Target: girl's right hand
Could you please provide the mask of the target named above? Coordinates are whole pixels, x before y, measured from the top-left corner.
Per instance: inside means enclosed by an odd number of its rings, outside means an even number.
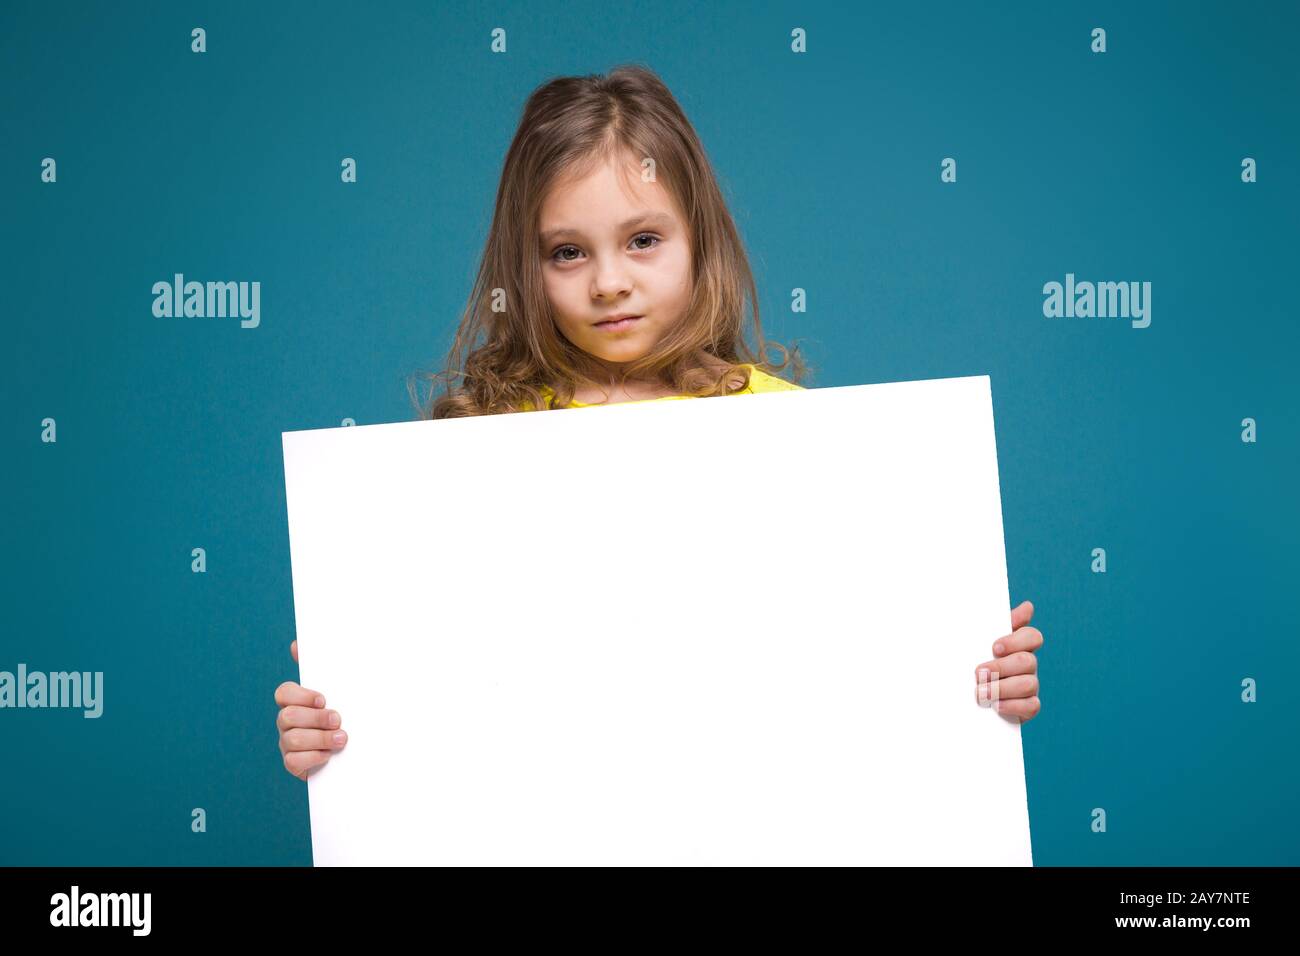
[[[287,681],[277,687],[274,700],[281,708],[278,715],[279,743],[285,768],[296,777],[305,780],[309,771],[326,763],[334,752],[346,745],[347,734],[341,730],[341,717],[337,711],[324,709],[325,698],[315,691],[304,688],[295,682]],[[298,661],[296,639],[291,644],[291,656]]]

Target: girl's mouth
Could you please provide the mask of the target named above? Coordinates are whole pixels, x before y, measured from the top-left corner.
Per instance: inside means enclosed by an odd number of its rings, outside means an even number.
[[[634,316],[615,321],[609,321],[597,323],[595,327],[602,330],[613,332],[629,329],[639,322],[642,316]]]

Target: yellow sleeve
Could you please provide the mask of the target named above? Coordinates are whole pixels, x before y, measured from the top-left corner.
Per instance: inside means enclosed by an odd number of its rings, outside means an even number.
[[[766,373],[751,365],[750,383],[747,392],[755,394],[762,393],[795,390],[804,390],[804,387]]]

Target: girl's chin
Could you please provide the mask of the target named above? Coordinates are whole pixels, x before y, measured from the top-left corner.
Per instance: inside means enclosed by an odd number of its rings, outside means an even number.
[[[628,341],[619,344],[602,343],[602,347],[588,349],[589,353],[607,362],[616,363],[626,363],[643,357],[649,351],[642,342]]]

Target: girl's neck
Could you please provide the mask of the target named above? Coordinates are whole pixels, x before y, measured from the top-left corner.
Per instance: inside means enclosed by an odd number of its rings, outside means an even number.
[[[585,385],[612,388],[623,386],[640,389],[653,388],[663,385],[663,381],[651,379],[624,379],[625,363],[608,362],[595,356],[585,356],[585,363],[576,370]],[[707,368],[714,371],[720,371],[730,364],[706,352],[701,351],[697,354],[696,367]]]
[[[660,381],[633,379],[622,380],[621,366],[611,363],[603,363],[596,359],[589,366],[578,371],[586,377],[574,391],[574,400],[586,404],[601,404],[643,400],[664,397],[679,394],[670,384]],[[730,364],[706,353],[700,353],[700,366],[719,372]],[[738,387],[741,382],[737,381],[733,387]]]

